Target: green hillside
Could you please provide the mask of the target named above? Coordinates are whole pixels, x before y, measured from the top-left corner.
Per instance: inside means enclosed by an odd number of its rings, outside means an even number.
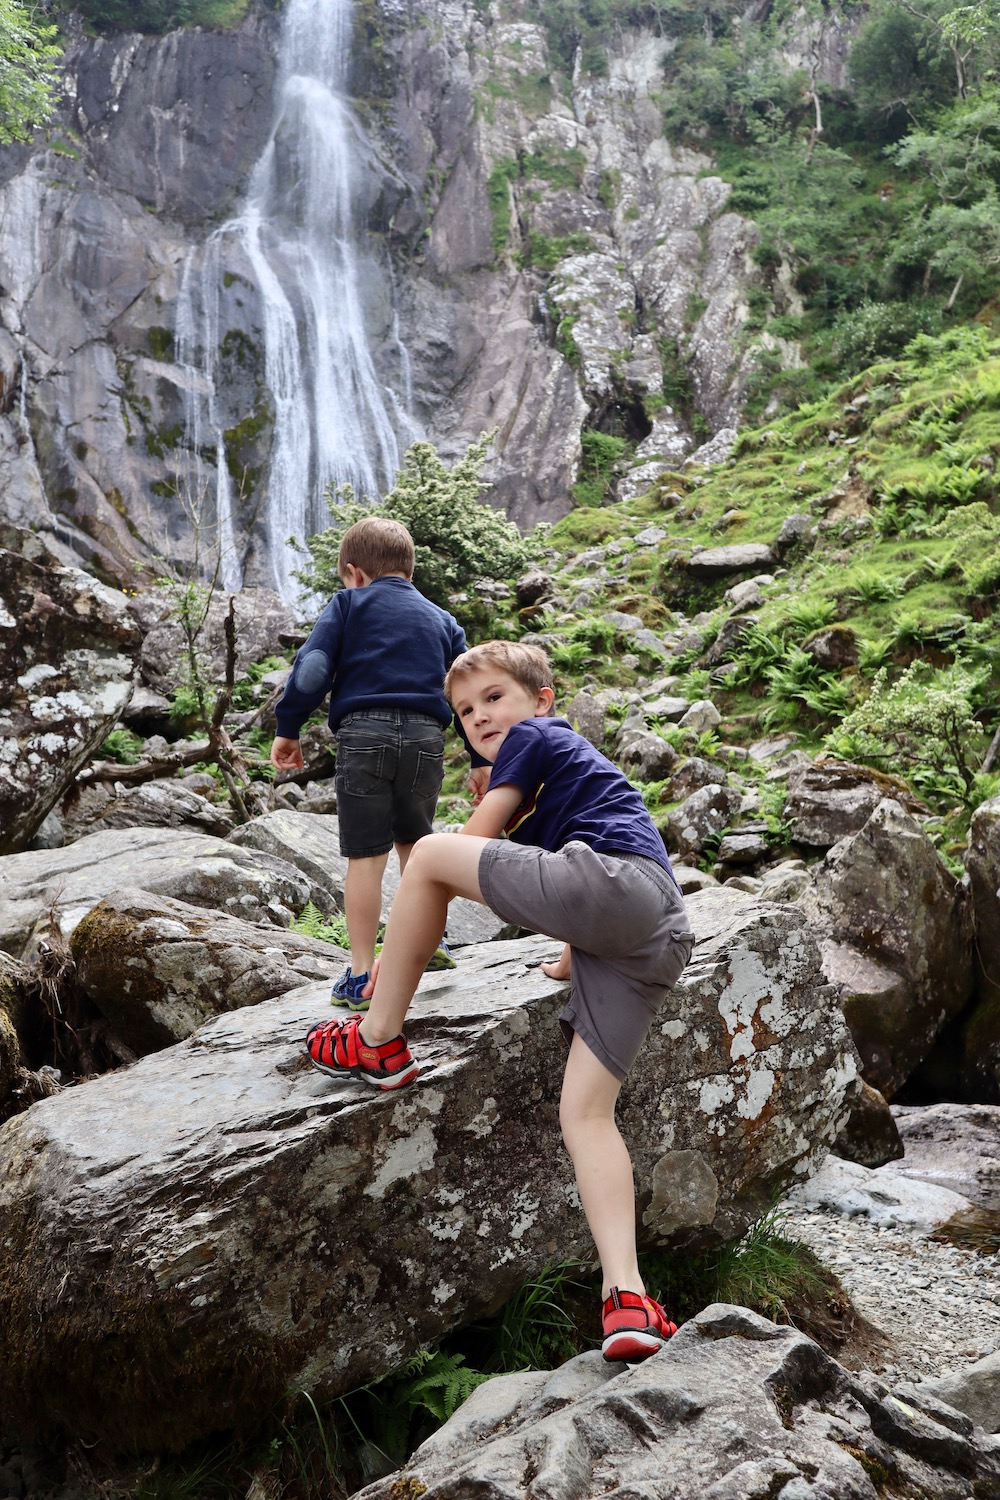
[[[947,851],[958,852],[971,808],[996,789],[996,778],[979,771],[1000,717],[1000,646],[996,618],[1000,573],[997,461],[1000,456],[1000,337],[974,323],[937,337],[919,336],[898,360],[874,365],[830,394],[767,426],[744,431],[730,460],[708,470],[695,465],[663,476],[654,490],[636,502],[577,510],[531,542],[564,601],[607,563],[606,582],[584,610],[536,606],[493,622],[494,629],[537,632],[562,673],[562,690],[616,685],[641,694],[668,676],[672,691],[694,700],[710,696],[724,716],[716,738],[700,749],[719,754],[775,733],[793,731],[801,747],[868,762],[905,778],[940,819],[934,830]],[[698,549],[753,542],[774,546],[788,516],[802,517],[808,533],[790,545],[762,591],[763,602],[741,613],[723,598],[744,573],[698,583],[686,565]],[[629,666],[630,638],[603,617],[613,611],[636,615],[679,656],[640,650]],[[733,613],[718,663],[706,665],[706,655]],[[684,730],[650,723],[690,753]],[[832,631],[836,667],[816,642]],[[663,535],[650,547],[650,527]]]

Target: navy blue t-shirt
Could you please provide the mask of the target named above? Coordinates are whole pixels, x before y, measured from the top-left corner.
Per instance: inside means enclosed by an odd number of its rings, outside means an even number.
[[[493,767],[489,786],[514,785],[523,792],[523,799],[504,829],[511,840],[555,852],[573,840],[585,843],[598,852],[640,854],[653,860],[672,874],[665,846],[638,792],[620,770],[561,718],[535,717],[517,723],[508,730]]]
[[[454,617],[421,595],[411,581],[389,574],[361,588],[339,590],[324,609],[304,646],[298,653],[282,697],[275,709],[278,735],[294,739],[313,710],[330,694],[329,724],[333,733],[347,714],[377,708],[429,715],[445,727],[452,721],[452,711],[443,694],[444,677],[456,656],[467,649],[464,633]]]

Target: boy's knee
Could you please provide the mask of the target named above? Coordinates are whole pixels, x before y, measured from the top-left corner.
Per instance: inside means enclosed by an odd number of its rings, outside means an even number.
[[[430,833],[417,840],[411,847],[406,866],[406,871],[415,870],[429,876],[441,862],[441,855],[445,848],[453,843],[456,835],[444,833]]]

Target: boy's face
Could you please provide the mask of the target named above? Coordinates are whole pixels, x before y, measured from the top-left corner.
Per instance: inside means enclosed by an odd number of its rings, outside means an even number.
[[[513,725],[530,718],[548,715],[553,701],[553,690],[545,687],[535,694],[502,669],[485,667],[462,674],[455,687],[452,704],[472,747],[488,761],[494,762],[508,731]]]

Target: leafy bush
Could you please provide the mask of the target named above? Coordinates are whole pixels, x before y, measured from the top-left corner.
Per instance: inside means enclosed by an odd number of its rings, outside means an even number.
[[[974,714],[988,675],[987,669],[970,669],[958,662],[936,671],[925,661],[916,661],[892,684],[884,667],[876,673],[869,697],[846,716],[838,731],[827,740],[827,747],[840,754],[848,752],[855,758],[896,770],[904,759],[912,768],[910,779],[929,797],[958,799],[967,806],[975,805],[977,776],[986,737]]]
[[[348,527],[365,516],[387,516],[407,526],[415,543],[415,583],[430,600],[468,620],[474,612],[453,597],[480,578],[501,579],[515,576],[529,561],[528,546],[512,522],[480,498],[488,483],[481,475],[494,434],[489,432],[471,445],[449,471],[432,444],[422,441],[410,446],[393,488],[382,502],[355,500],[349,487],[328,495],[332,525],[306,543],[312,561],[296,575],[310,593],[325,599],[342,587],[336,568],[341,537]]]
[[[55,67],[62,50],[57,43],[57,27],[38,24],[34,7],[25,7],[16,0],[0,0],[0,145],[27,139],[32,130],[50,117],[55,103]]]
[[[925,304],[900,302],[882,302],[866,299],[858,307],[840,314],[833,324],[833,356],[842,375],[856,373],[879,360],[893,357],[901,352],[918,333],[933,333],[940,320],[940,311]]]
[[[79,0],[76,10],[99,31],[140,31],[160,34],[176,28],[199,25],[208,27],[235,25],[247,11],[249,0]]]

